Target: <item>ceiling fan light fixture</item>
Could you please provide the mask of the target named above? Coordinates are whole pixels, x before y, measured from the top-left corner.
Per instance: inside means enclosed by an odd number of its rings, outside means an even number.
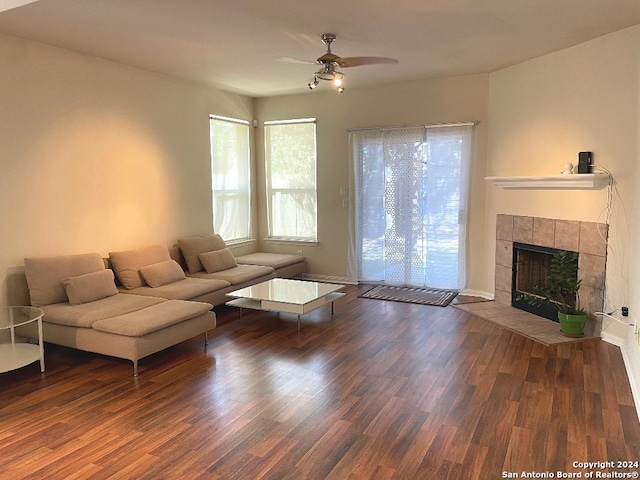
[[[337,80],[342,81],[346,76],[345,74],[339,71],[335,70],[333,65],[328,65],[322,69],[318,71],[314,74],[314,78],[329,81],[335,82]]]
[[[319,70],[314,73],[314,81],[308,84],[310,89],[314,89],[318,85],[321,80],[332,82],[336,89],[340,93],[344,93],[343,81],[346,76],[345,74],[339,71],[335,70],[335,66],[332,64],[326,64],[323,69]]]

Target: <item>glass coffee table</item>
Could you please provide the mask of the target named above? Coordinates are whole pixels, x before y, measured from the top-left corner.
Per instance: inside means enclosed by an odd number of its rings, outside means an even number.
[[[290,279],[276,278],[255,285],[230,292],[226,295],[236,299],[228,301],[226,305],[240,307],[240,319],[242,319],[242,309],[247,308],[257,310],[296,314],[298,322],[298,331],[300,331],[301,315],[302,315],[330,302],[332,316],[334,311],[333,302],[346,294],[339,292],[345,285],[323,283]]]
[[[7,307],[0,307],[0,342],[6,342],[2,339],[7,330],[10,343],[0,343],[0,372],[6,372],[20,368],[39,360],[41,372],[45,372],[43,339],[42,332],[42,319],[44,312],[37,308],[29,306],[11,306]],[[15,328],[32,322],[37,322],[38,326],[38,344],[22,343],[16,343],[16,335]]]

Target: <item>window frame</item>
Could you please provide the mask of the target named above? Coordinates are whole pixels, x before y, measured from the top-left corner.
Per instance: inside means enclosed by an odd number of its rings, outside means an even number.
[[[267,211],[267,236],[266,241],[274,243],[288,243],[317,244],[318,238],[318,215],[317,154],[317,118],[299,118],[295,119],[263,121],[264,143],[265,191]],[[271,136],[268,128],[275,126],[298,125],[302,124],[313,124],[313,187],[291,188],[273,188],[273,180],[271,154]],[[284,235],[274,232],[275,217],[276,213],[273,200],[275,193],[290,195],[296,193],[313,197],[313,204],[312,235],[305,236],[299,235]]]
[[[252,232],[252,198],[251,143],[251,133],[250,135],[251,122],[247,120],[213,114],[209,114],[209,119],[210,141],[210,153],[212,204],[212,224],[214,232],[221,234],[227,244],[235,244],[253,241]],[[217,168],[214,149],[214,122],[223,122],[236,125],[246,127],[246,165],[240,166],[238,158],[237,171],[240,178],[240,171],[246,171],[246,178],[237,180],[238,185],[245,185],[245,187],[227,188],[216,188],[216,184],[215,177]],[[225,235],[224,231],[220,232],[220,225],[216,228],[217,222],[221,220],[216,215],[217,196],[232,196],[241,197],[240,202],[246,202],[246,211],[247,219],[244,231],[238,236]],[[238,148],[238,153],[242,149]]]

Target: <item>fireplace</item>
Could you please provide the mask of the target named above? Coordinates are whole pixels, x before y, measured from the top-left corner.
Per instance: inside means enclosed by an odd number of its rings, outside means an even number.
[[[514,283],[514,255],[533,255],[529,252],[518,254],[514,252],[514,244],[526,244],[535,248],[534,254],[540,252],[551,255],[557,250],[573,251],[579,254],[580,302],[582,307],[586,309],[595,329],[599,329],[600,318],[595,316],[594,312],[602,311],[604,300],[608,225],[599,223],[502,214],[498,214],[496,228],[495,281],[494,301],[512,307]],[[538,283],[548,276],[541,267],[536,267],[539,273],[532,273],[531,282]],[[536,315],[548,318],[537,311]],[[553,311],[553,320],[557,319]]]
[[[547,304],[538,304],[532,305],[522,298],[522,294],[529,294],[536,295],[536,286],[547,286],[548,278],[551,273],[551,260],[553,256],[559,249],[515,242],[513,242],[513,271],[511,295],[512,293],[511,305],[520,309],[557,322],[557,309]]]

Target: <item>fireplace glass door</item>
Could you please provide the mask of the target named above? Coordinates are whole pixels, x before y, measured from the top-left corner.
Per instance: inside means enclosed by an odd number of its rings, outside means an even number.
[[[557,249],[514,242],[513,251],[512,306],[557,322],[558,318],[557,316],[558,310],[552,306],[544,305],[531,305],[521,298],[522,294],[529,294],[536,295],[536,286],[547,286],[548,278],[551,272],[551,261]]]

